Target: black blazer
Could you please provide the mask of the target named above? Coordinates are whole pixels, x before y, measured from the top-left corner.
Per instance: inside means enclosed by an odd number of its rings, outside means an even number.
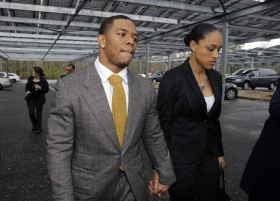
[[[245,168],[241,182],[241,188],[251,196],[257,201],[275,201],[280,199],[280,79],[278,79],[278,83],[277,88],[270,102],[269,112],[270,114],[269,118],[265,121],[264,127],[258,140],[255,145],[250,157]]]
[[[206,73],[209,79],[215,97],[215,101],[208,115],[205,99],[203,95],[193,73],[188,60],[186,60],[183,64],[166,72],[161,81],[159,88],[157,104],[157,109],[159,114],[159,118],[175,168],[177,164],[196,162],[204,153],[207,146],[212,154],[218,156],[222,156],[224,155],[221,137],[221,129],[219,119],[221,111],[222,81],[221,74],[215,70],[206,70]]]
[[[49,85],[47,81],[44,77],[40,77],[40,81],[39,85],[41,88],[40,93],[41,91],[40,96],[40,100],[41,104],[44,104],[46,102],[45,93],[47,93],[49,90]],[[28,79],[27,83],[26,84],[25,91],[28,92],[26,91],[31,91],[31,93],[34,89],[35,91],[34,83],[33,81],[34,77],[32,76],[31,75]]]

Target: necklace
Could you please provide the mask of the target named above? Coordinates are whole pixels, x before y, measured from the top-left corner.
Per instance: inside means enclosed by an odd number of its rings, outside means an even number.
[[[203,90],[205,87],[205,83],[204,85],[203,81],[200,80],[198,74],[197,77],[202,84],[201,84],[200,88]],[[204,79],[205,77],[205,69],[204,71]]]

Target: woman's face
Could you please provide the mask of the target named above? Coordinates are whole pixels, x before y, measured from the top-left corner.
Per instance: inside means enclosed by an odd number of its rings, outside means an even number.
[[[40,74],[36,73],[33,69],[33,75],[34,77],[39,75]]]
[[[205,38],[198,41],[198,45],[195,41],[191,41],[191,47],[193,51],[194,49],[193,55],[197,63],[201,66],[206,69],[212,69],[215,64],[216,63],[219,56],[219,51],[221,50],[222,46],[222,37],[219,31],[215,31],[206,35]]]

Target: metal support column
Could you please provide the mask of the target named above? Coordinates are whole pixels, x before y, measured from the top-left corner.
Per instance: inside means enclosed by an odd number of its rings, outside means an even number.
[[[221,67],[221,73],[223,80],[223,84],[222,89],[223,87],[222,94],[222,101],[224,101],[225,93],[225,81],[227,62],[227,54],[228,42],[229,24],[226,20],[224,23],[223,21],[223,46],[222,50]]]
[[[254,57],[252,57],[251,64],[251,69],[255,68],[254,67]]]
[[[6,73],[8,73],[7,64],[8,61],[6,59]]]
[[[149,43],[150,42],[146,43],[146,73],[144,74],[148,75],[149,71]]]
[[[218,71],[218,65],[220,58],[218,58],[213,68],[215,68],[213,69]]]
[[[140,58],[140,66],[139,73],[142,74],[142,58]]]
[[[2,67],[2,59],[0,59],[1,63],[1,72],[3,72]]]
[[[169,54],[168,57],[168,70],[172,69],[171,68],[171,54]]]
[[[168,69],[168,64],[166,62],[166,72]]]

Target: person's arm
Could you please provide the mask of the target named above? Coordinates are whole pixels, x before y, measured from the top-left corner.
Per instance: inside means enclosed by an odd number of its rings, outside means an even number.
[[[169,136],[169,127],[172,120],[173,113],[174,111],[177,94],[179,90],[179,87],[178,82],[180,82],[178,77],[174,77],[168,72],[166,72],[161,81],[159,88],[157,100],[157,109],[159,117],[160,125],[163,130],[165,138],[168,142]]]
[[[220,122],[219,118],[221,113],[221,104],[220,104],[215,112],[212,117],[213,119],[213,129],[214,133],[216,136],[217,140],[218,150],[219,166],[224,168],[226,164],[223,155],[224,157],[224,154],[222,142],[222,134]],[[223,76],[219,75],[219,83],[221,83],[221,87],[222,87],[222,77]],[[221,88],[221,93],[220,95],[222,96],[222,90]]]
[[[174,170],[170,156],[163,133],[158,120],[158,113],[156,109],[156,96],[154,88],[151,82],[149,88],[147,89],[150,93],[150,106],[148,112],[148,119],[147,117],[145,128],[144,127],[142,138],[144,146],[150,159],[153,166],[159,175],[159,182],[163,187],[161,192],[163,194],[167,191],[171,184],[176,181]]]
[[[25,89],[26,92],[30,92],[31,93],[30,91],[34,89],[35,89],[34,86],[33,77],[29,77],[26,84]]]
[[[270,103],[269,112],[271,116],[279,120],[280,122],[280,79],[279,77],[278,82],[277,88],[272,97]]]
[[[75,133],[74,124],[75,126],[74,117],[71,101],[67,89],[65,85],[61,79],[59,79],[56,85],[56,89],[55,98],[50,110],[48,122],[48,133],[46,137],[47,147],[47,167],[49,175],[51,182],[51,190],[52,188],[51,196],[54,201],[74,201],[73,188],[72,184],[71,163],[71,158],[73,151],[74,137]]]
[[[49,85],[46,79],[42,78],[42,81],[40,87],[39,85],[40,88],[38,89],[40,89],[42,93],[47,93],[49,90]]]

